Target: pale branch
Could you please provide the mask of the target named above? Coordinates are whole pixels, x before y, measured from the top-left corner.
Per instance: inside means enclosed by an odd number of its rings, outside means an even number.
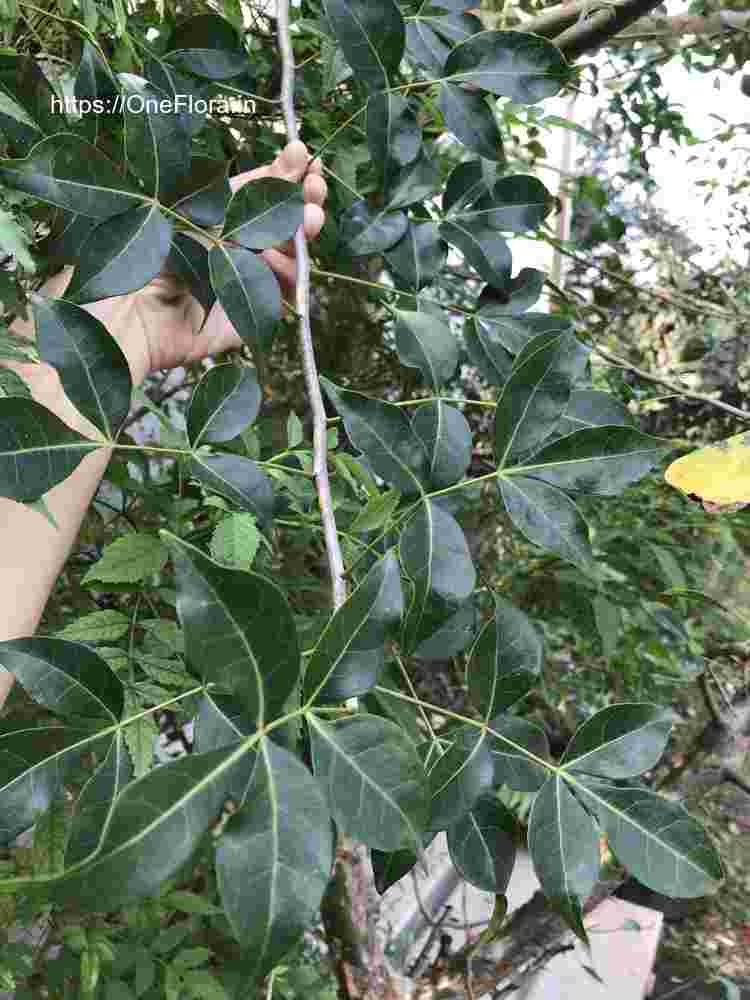
[[[588,52],[595,52],[608,42],[615,35],[650,13],[660,4],[661,0],[626,0],[622,4],[612,6],[576,23],[554,38],[554,43],[571,63],[580,56]]]
[[[318,375],[310,321],[310,280],[311,266],[304,226],[300,226],[294,238],[297,271],[296,292],[296,309],[299,326],[299,337],[306,388],[313,417],[314,463],[313,468],[316,478],[320,510],[331,582],[334,608],[339,609],[346,600],[347,594],[343,560],[339,543],[328,474],[327,437],[326,413]],[[295,64],[290,31],[289,0],[279,0],[277,14],[278,38],[282,67],[281,102],[289,142],[297,140],[299,136],[294,100],[295,80]]]

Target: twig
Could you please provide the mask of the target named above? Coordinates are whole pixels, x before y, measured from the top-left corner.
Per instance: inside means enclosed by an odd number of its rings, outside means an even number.
[[[338,609],[345,601],[347,596],[343,560],[339,544],[328,475],[326,414],[319,381],[310,325],[310,258],[303,226],[299,226],[294,240],[297,266],[296,302],[303,367],[308,398],[313,416],[314,436],[314,472],[316,477],[321,518],[324,529],[326,550],[332,587],[334,609]],[[291,39],[289,15],[289,0],[279,0],[277,12],[278,40],[282,64],[281,100],[289,142],[298,140],[298,127],[294,104],[295,66]]]

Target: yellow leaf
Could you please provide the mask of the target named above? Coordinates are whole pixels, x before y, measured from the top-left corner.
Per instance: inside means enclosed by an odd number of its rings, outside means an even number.
[[[700,449],[678,459],[667,468],[665,478],[668,483],[693,499],[702,500],[704,509],[710,513],[731,513],[750,504],[750,432],[744,432]]]

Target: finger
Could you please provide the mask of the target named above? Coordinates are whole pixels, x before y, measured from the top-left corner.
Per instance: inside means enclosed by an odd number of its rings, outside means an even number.
[[[312,162],[308,168],[308,174],[322,174],[323,170],[323,166],[322,162],[320,158],[316,158]]]
[[[262,256],[277,276],[282,285],[282,292],[288,298],[296,283],[297,270],[295,261],[278,250],[274,249],[270,249],[263,252]]]
[[[324,204],[326,200],[328,192],[327,182],[321,176],[316,174],[309,174],[304,182],[303,190],[305,202],[320,206]]]
[[[319,204],[309,204],[305,206],[304,215],[304,231],[305,235],[309,240],[313,240],[317,238],[321,231],[325,222],[325,213]]]

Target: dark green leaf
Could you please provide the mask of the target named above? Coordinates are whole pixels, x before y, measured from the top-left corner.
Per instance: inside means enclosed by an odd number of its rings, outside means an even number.
[[[413,746],[395,724],[375,716],[361,715],[329,725],[311,714],[308,719],[315,774],[322,786],[335,822],[342,833],[382,851],[392,851],[403,847],[420,845],[427,807],[423,766]]]
[[[303,222],[304,204],[302,185],[272,177],[264,177],[243,186],[233,196],[228,208],[222,237],[231,240],[249,249],[262,250],[275,246],[292,238]]]
[[[516,355],[523,351],[535,337],[545,334],[563,334],[571,332],[571,325],[569,321],[558,316],[541,313],[529,313],[515,316],[508,313],[507,306],[499,304],[500,295],[493,301],[487,301],[487,297],[483,295],[480,299],[480,307],[475,317],[478,335],[487,344],[486,351],[499,345],[512,355]]]
[[[187,234],[177,231],[173,237],[169,254],[164,263],[163,272],[175,275],[186,284],[193,295],[208,315],[216,299],[210,280],[208,249]]]
[[[400,621],[403,611],[403,599],[398,561],[394,552],[390,551],[372,567],[365,578],[333,616],[318,640],[308,662],[305,674],[305,698],[310,701],[339,703],[366,693],[376,684],[384,663],[384,645],[387,632]]]
[[[562,419],[556,428],[554,434],[561,437],[581,429],[606,425],[632,426],[632,418],[626,406],[609,393],[588,389],[579,389],[573,391],[569,402]]]
[[[605,426],[578,430],[546,446],[534,455],[523,469],[523,475],[544,481],[564,490],[608,496],[618,495],[629,485],[643,478],[671,449],[669,442],[642,433],[633,427]]]
[[[107,102],[118,94],[118,86],[109,68],[100,55],[98,51],[88,39],[84,39],[83,46],[74,84],[74,95],[79,104],[86,101],[102,101]],[[82,114],[79,125],[80,129],[92,143],[96,143],[103,124],[106,120],[102,115],[95,113]]]
[[[68,212],[58,208],[54,210],[54,215],[49,236],[39,244],[39,251],[49,257],[51,265],[76,265],[80,248],[91,232],[97,226],[97,220],[81,215]]]
[[[655,766],[664,752],[673,724],[661,707],[645,703],[626,703],[610,706],[596,713],[577,730],[560,761],[566,768],[614,780],[636,777]]]
[[[256,982],[266,976],[300,938],[313,921],[328,883],[333,857],[333,841],[330,817],[321,789],[306,767],[286,750],[265,739],[259,745],[257,766],[243,806],[229,821],[217,844],[216,871],[219,891],[230,925],[245,954],[252,957],[252,977]]]
[[[462,819],[473,807],[480,795],[493,787],[494,765],[490,752],[487,734],[472,726],[464,726],[455,734],[453,743],[429,770],[427,775],[430,799],[429,829],[433,832],[447,829]]]
[[[427,660],[443,660],[464,650],[472,641],[476,635],[477,623],[477,611],[473,600],[469,599],[456,613],[443,624],[429,637],[421,641],[411,654],[414,657]]]
[[[36,501],[72,473],[86,454],[101,446],[76,433],[42,405],[31,399],[19,397],[0,398],[0,496],[23,502]]]
[[[499,478],[499,487],[505,507],[515,526],[531,542],[544,548],[581,567],[590,565],[592,557],[587,524],[574,502],[561,490],[542,482],[519,476]]]
[[[483,794],[477,800],[469,813],[448,830],[447,840],[451,859],[463,879],[483,891],[504,896],[514,868],[516,855],[517,824],[513,814],[492,794]]]
[[[0,53],[0,126],[13,153],[24,155],[39,139],[66,130],[66,120],[64,115],[56,110],[53,101],[59,99],[57,94],[43,73],[36,59],[26,55],[20,55],[6,49]]]
[[[267,524],[273,515],[275,502],[271,481],[254,461],[237,455],[221,454],[208,455],[196,453],[190,463],[189,472],[209,490],[227,498],[241,510],[245,510],[255,515],[260,523]]]
[[[388,87],[394,74],[398,71],[405,45],[405,30],[403,18],[394,0],[324,0],[324,8],[331,26],[349,64],[352,68],[356,77],[372,90],[381,91]]]
[[[137,206],[145,200],[117,170],[111,160],[84,139],[71,133],[61,133],[43,139],[32,148],[27,157],[20,159],[0,159],[0,180],[11,188],[23,191],[60,208],[92,218],[103,220]]]
[[[126,211],[95,227],[79,248],[78,264],[65,294],[69,300],[84,303],[124,294],[141,288],[161,273],[163,265],[169,254],[174,228],[173,222],[162,214],[155,204]]]
[[[642,883],[657,892],[672,898],[696,898],[715,891],[724,878],[721,862],[703,827],[691,817],[680,803],[667,800],[644,788],[616,786],[598,782],[581,784],[580,790],[585,796],[586,805],[595,810],[606,833],[611,848],[621,863]]]
[[[216,693],[206,694],[201,698],[196,716],[194,750],[200,752],[217,749],[237,743],[254,732],[255,724],[247,715],[246,711],[234,698]]]
[[[470,83],[499,96],[507,97],[519,104],[530,104],[555,95],[570,76],[571,70],[559,50],[549,41],[537,35],[515,31],[484,31],[474,35],[453,49],[444,66],[443,75],[457,82]]]
[[[459,355],[457,342],[448,325],[430,314],[420,312],[397,310],[396,315],[396,327],[395,334],[397,350],[402,364],[420,370],[425,381],[438,393],[444,382],[449,381],[457,369]]]
[[[125,91],[124,116],[124,141],[126,161],[129,171],[141,181],[147,194],[168,202],[189,175],[191,137],[186,116],[178,111],[169,95],[143,79],[129,74],[120,74]],[[169,108],[165,111],[157,110],[163,101]]]
[[[404,97],[395,93],[381,93],[371,96],[367,106],[367,132],[368,144],[373,161],[386,189],[390,186],[392,176],[395,171],[414,162],[420,154],[422,143],[422,134],[414,112]]]
[[[506,715],[501,715],[491,721],[490,748],[494,763],[494,785],[505,785],[513,790],[525,792],[535,792],[539,790],[548,776],[548,770],[540,763],[532,759],[524,750],[528,751],[541,760],[550,760],[549,742],[543,729],[524,719]],[[504,738],[492,738],[493,733]]]
[[[500,164],[482,159],[477,159],[458,163],[449,176],[442,200],[442,209],[445,214],[454,211],[458,211],[476,202],[483,196],[491,192],[494,185],[498,178],[502,173],[502,168]]]
[[[441,400],[437,400],[419,406],[412,420],[412,428],[417,437],[422,441],[428,460],[428,473],[430,485],[437,490],[453,485],[462,479],[471,461],[472,445],[471,429],[466,419],[460,411]]]
[[[187,432],[192,447],[196,448],[203,444],[225,442],[231,440],[255,421],[261,405],[262,396],[255,369],[227,364],[222,364],[212,368],[204,375],[194,390],[187,413]]]
[[[401,240],[407,230],[408,222],[406,214],[400,211],[371,210],[366,201],[362,200],[355,202],[339,220],[339,238],[341,243],[352,256],[363,256],[388,250]]]
[[[386,208],[389,212],[401,208],[420,203],[436,194],[442,186],[442,176],[433,162],[427,155],[423,149],[417,159],[412,163],[398,170],[390,179],[386,192]]]
[[[552,209],[553,199],[544,184],[535,177],[526,175],[517,175],[500,178],[493,186],[491,192],[483,195],[469,207],[452,210],[448,218],[466,223],[474,221],[480,222],[490,229],[520,233],[538,228]]]
[[[176,193],[171,205],[173,210],[201,227],[219,226],[224,224],[225,216],[232,194],[227,174],[227,162],[206,157],[192,157],[190,172],[184,183]]]
[[[229,21],[213,13],[193,17],[179,26],[171,37],[165,59],[178,68],[211,80],[225,80],[240,74],[249,69],[249,56],[244,50],[235,30]]]
[[[545,895],[579,937],[585,941],[587,936],[582,923],[582,908],[594,888],[600,869],[599,831],[590,815],[559,776],[551,776],[534,801],[529,819],[528,844],[535,871]]]
[[[132,384],[128,362],[120,347],[99,319],[86,310],[63,300],[46,299],[38,295],[31,298],[40,359],[53,366],[57,371],[66,394],[82,414],[86,417],[110,439],[114,439],[128,414],[131,400]]]
[[[114,736],[104,759],[84,786],[76,803],[65,855],[65,863],[68,868],[88,857],[97,849],[106,827],[114,801],[132,779],[133,774],[129,756],[124,741],[124,733],[121,729]]]
[[[253,252],[243,248],[235,248],[222,245],[214,245],[209,252],[209,264],[212,286],[230,321],[241,338],[251,347],[257,349],[261,348],[271,340],[282,311],[281,295],[277,279],[267,264]]]
[[[431,25],[429,20],[421,18],[412,18],[406,24],[406,50],[410,60],[427,70],[433,78],[441,78],[443,66],[450,51],[450,47],[436,34]]]
[[[353,444],[364,453],[374,472],[406,496],[422,492],[426,474],[427,457],[421,442],[412,429],[408,418],[400,408],[393,405],[338,386],[323,377],[320,382],[343,421],[347,433]]]
[[[541,670],[543,655],[543,644],[539,633],[523,612],[495,595],[495,610],[493,618],[483,627],[472,650],[467,669],[468,688],[471,700],[487,721],[510,707],[526,694],[536,682]]]
[[[515,315],[521,314],[535,305],[541,295],[546,277],[545,273],[536,269],[526,267],[521,269],[516,277],[511,280],[507,297],[503,297],[503,311],[508,314]],[[480,310],[486,305],[501,301],[501,296],[489,286],[483,290],[478,301],[478,306]]]
[[[467,148],[482,157],[503,162],[504,158],[502,139],[493,111],[488,105],[483,95],[467,91],[458,86],[446,83],[441,86],[440,108],[444,116],[446,128]]]
[[[464,221],[446,221],[440,224],[440,235],[462,253],[467,263],[477,271],[481,278],[496,288],[503,290],[508,288],[511,277],[512,262],[510,249],[505,239],[486,224],[481,216]]]
[[[178,593],[177,611],[185,633],[186,657],[192,666],[205,680],[215,682],[221,691],[235,694],[251,718],[266,722],[275,718],[298,681],[300,670],[300,653],[292,612],[282,591],[268,579],[256,573],[221,567],[191,545],[165,532],[163,536],[170,548],[175,566]]]
[[[513,357],[507,349],[479,323],[478,319],[474,317],[466,320],[463,332],[467,353],[471,362],[479,371],[482,377],[490,384],[500,387],[504,386],[511,373],[513,366]]]
[[[418,291],[435,280],[442,270],[447,259],[448,245],[439,237],[439,226],[432,222],[419,222],[409,221],[406,233],[401,240],[383,254],[390,268],[407,288]]]
[[[390,852],[384,852],[373,849],[371,853],[371,859],[376,890],[382,896],[388,889],[411,871],[416,865],[418,859],[415,851],[408,848]]]
[[[183,123],[193,137],[206,125],[206,114],[198,111],[191,111],[189,101],[191,97],[195,101],[207,97],[206,88],[211,85],[180,72],[167,62],[148,54],[143,60],[143,73],[150,83],[173,99],[175,108],[188,107],[185,111],[180,110]]]

